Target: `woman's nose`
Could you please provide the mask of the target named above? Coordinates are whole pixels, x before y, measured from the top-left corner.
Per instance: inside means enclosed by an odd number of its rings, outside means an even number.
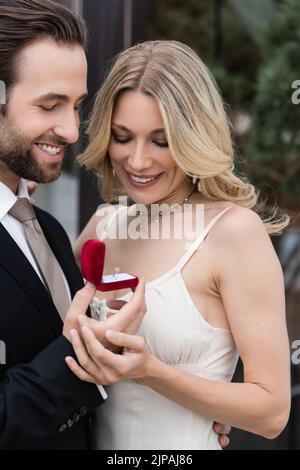
[[[135,172],[139,172],[143,170],[151,167],[152,163],[151,157],[147,151],[146,147],[142,145],[136,145],[132,150],[129,156],[128,161],[129,166],[130,165],[131,169],[137,171]]]

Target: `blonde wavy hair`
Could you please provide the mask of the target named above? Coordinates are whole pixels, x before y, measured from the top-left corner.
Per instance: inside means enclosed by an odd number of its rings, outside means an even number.
[[[259,213],[269,234],[280,234],[289,223],[289,217],[285,215],[278,216],[278,208],[273,208],[269,215],[261,215],[266,212],[264,203],[258,203],[259,191],[244,178],[237,176],[234,172],[234,154],[229,121],[215,80],[206,66],[191,48],[177,41],[158,41],[141,42],[118,55],[105,81],[96,97],[87,131],[89,143],[84,153],[78,157],[79,162],[88,168],[95,170],[101,176],[100,191],[104,200],[110,203],[113,199],[113,173],[108,151],[111,134],[111,124],[115,103],[121,92],[127,90],[139,91],[153,97],[158,104],[163,120],[170,151],[176,163],[187,176],[200,178],[202,194],[208,199],[228,201],[244,207],[252,209]]]

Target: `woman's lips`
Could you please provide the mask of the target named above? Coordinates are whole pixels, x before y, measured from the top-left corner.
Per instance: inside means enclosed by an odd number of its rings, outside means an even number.
[[[142,189],[146,189],[155,185],[162,175],[164,173],[161,173],[157,175],[149,176],[151,175],[145,176],[139,176],[131,174],[132,173],[125,172],[128,180],[131,185],[136,188]],[[143,180],[148,180],[146,179],[155,178],[148,182],[139,182],[134,179],[134,177],[139,178]]]

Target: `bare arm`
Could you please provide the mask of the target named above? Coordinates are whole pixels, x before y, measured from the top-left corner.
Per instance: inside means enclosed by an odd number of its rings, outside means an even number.
[[[290,397],[290,370],[289,347],[285,317],[285,305],[283,275],[279,262],[272,245],[258,216],[251,211],[236,208],[227,215],[222,231],[218,231],[216,242],[217,249],[215,253],[217,280],[232,333],[244,366],[244,384],[217,383],[192,377],[177,371],[167,366],[157,363],[152,372],[154,377],[145,381],[148,385],[169,398],[198,413],[218,421],[230,423],[234,426],[268,437],[275,437],[285,426],[289,415]]]
[[[185,373],[163,363],[148,352],[143,338],[117,333],[115,339],[110,337],[110,341],[116,345],[125,347],[123,356],[117,356],[101,347],[95,340],[91,331],[85,331],[84,337],[90,354],[98,363],[102,383],[112,383],[119,380],[133,379],[144,385],[148,386],[177,403],[211,420],[231,424],[236,427],[270,438],[276,437],[286,425],[290,406],[289,347],[285,319],[285,308],[283,278],[280,265],[271,243],[258,216],[251,211],[239,208],[235,208],[222,219],[222,230],[216,230],[214,234],[217,248],[214,254],[216,277],[232,333],[244,365],[244,383],[226,383],[207,380]]]

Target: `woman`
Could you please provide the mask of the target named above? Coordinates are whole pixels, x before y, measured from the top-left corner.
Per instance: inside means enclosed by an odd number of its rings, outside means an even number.
[[[91,142],[79,161],[101,174],[101,194],[106,201],[113,202],[114,186],[134,202],[149,209],[154,204],[168,204],[158,217],[136,215],[136,206],[100,210],[94,215],[77,242],[74,252],[79,260],[81,246],[88,238],[106,238],[107,250],[105,273],[112,273],[115,267],[145,278],[147,313],[138,333],[144,338],[138,352],[125,347],[122,357],[136,354],[141,360],[135,370],[123,370],[124,380],[109,387],[109,399],[99,412],[99,446],[104,449],[219,449],[218,439],[212,428],[214,419],[269,438],[277,436],[287,424],[290,403],[289,350],[285,319],[284,292],[282,272],[268,235],[280,233],[288,223],[288,217],[262,219],[258,214],[257,192],[251,184],[234,174],[234,155],[229,127],[222,102],[212,76],[199,58],[189,47],[174,41],[156,41],[138,44],[119,55],[97,97],[88,131]],[[203,225],[192,241],[189,236],[176,237],[182,219],[175,216],[187,202],[186,210],[198,220],[197,206],[203,209]],[[148,236],[154,227],[161,227],[167,216],[173,223],[167,238]],[[239,353],[244,364],[244,383],[230,383]],[[120,237],[122,230],[130,224],[149,233],[144,237]],[[82,379],[85,373],[80,366],[68,365]],[[128,300],[131,293],[116,292],[116,298]],[[171,207],[175,202],[178,208],[173,212]]]

